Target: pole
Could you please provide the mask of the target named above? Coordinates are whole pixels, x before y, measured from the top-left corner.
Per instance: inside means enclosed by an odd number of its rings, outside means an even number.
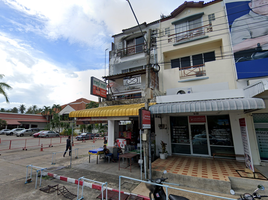
[[[73,140],[73,129],[74,123],[74,119],[73,117],[72,126],[72,130],[71,143],[71,148],[70,146],[71,150],[70,163],[70,169],[72,166],[72,158],[73,152],[72,154],[73,146],[72,148]]]
[[[106,75],[106,52],[108,49],[109,48],[105,49],[105,68],[104,66],[105,70],[105,77]],[[105,81],[106,83],[106,78]]]

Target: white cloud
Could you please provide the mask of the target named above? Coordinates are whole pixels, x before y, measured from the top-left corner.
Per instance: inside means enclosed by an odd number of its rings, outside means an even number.
[[[56,104],[65,104],[83,97],[92,100],[97,100],[97,98],[89,94],[89,82],[90,76],[101,77],[103,74],[103,70],[89,70],[77,72],[69,69],[65,69],[55,64],[39,58],[32,56],[30,49],[21,46],[18,41],[9,39],[4,36],[0,36],[0,66],[5,66],[1,70],[0,74],[5,74],[5,77],[1,81],[8,83],[14,89],[6,91],[9,97],[10,104],[6,103],[3,95],[0,95],[0,108],[8,108],[17,107],[22,104],[24,104],[28,107],[36,104],[38,107],[49,106]]]
[[[128,3],[126,0],[80,0],[76,1],[72,0],[24,0],[4,0],[7,4],[22,12],[40,19],[44,22],[44,27],[28,25],[21,25],[28,31],[32,31],[39,32],[54,40],[61,38],[67,39],[71,43],[75,43],[86,44],[90,46],[98,46],[102,45],[107,34],[113,35],[119,33],[124,29],[137,25],[136,21]],[[139,0],[130,1],[140,23],[146,22],[149,23],[159,19],[161,13],[168,15],[184,1],[181,1],[172,0],[167,1],[157,0],[149,0],[145,1]]]

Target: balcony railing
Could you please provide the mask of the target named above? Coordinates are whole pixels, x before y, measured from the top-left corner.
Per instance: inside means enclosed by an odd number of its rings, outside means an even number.
[[[207,25],[193,29],[178,33],[174,34],[168,36],[168,43],[177,43],[189,40],[202,36],[205,36],[207,32],[208,33],[213,31],[212,26],[213,25],[209,24]]]
[[[121,57],[133,55],[140,53],[141,53],[145,52],[146,48],[146,45],[142,44],[141,44],[137,45],[129,46],[127,47],[122,49],[118,49],[117,52],[117,56]]]
[[[184,67],[180,68],[180,78],[190,78],[197,77],[206,76],[205,66],[204,64],[200,64],[201,65],[190,66],[188,67]]]

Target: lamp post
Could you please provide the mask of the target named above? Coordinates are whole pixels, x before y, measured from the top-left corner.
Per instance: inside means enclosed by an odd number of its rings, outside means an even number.
[[[108,49],[109,48],[105,49],[105,77],[106,75],[106,52]],[[105,81],[106,83],[106,80]]]

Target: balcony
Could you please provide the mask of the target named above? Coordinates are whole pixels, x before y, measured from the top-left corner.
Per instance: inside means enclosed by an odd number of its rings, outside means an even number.
[[[122,57],[129,56],[141,53],[144,53],[146,50],[146,45],[142,44],[138,44],[140,45],[134,45],[126,47],[127,48],[119,49],[117,51],[117,55],[118,57]]]
[[[180,68],[180,79],[186,79],[195,77],[199,77],[206,76],[205,64],[201,64],[199,65],[192,66],[186,67],[184,67]]]
[[[206,37],[206,33],[212,32],[213,31],[212,26],[213,25],[209,24],[207,25],[193,29],[178,33],[174,34],[168,36],[168,43],[174,43],[174,45],[186,42],[191,41],[196,39],[200,39]]]

